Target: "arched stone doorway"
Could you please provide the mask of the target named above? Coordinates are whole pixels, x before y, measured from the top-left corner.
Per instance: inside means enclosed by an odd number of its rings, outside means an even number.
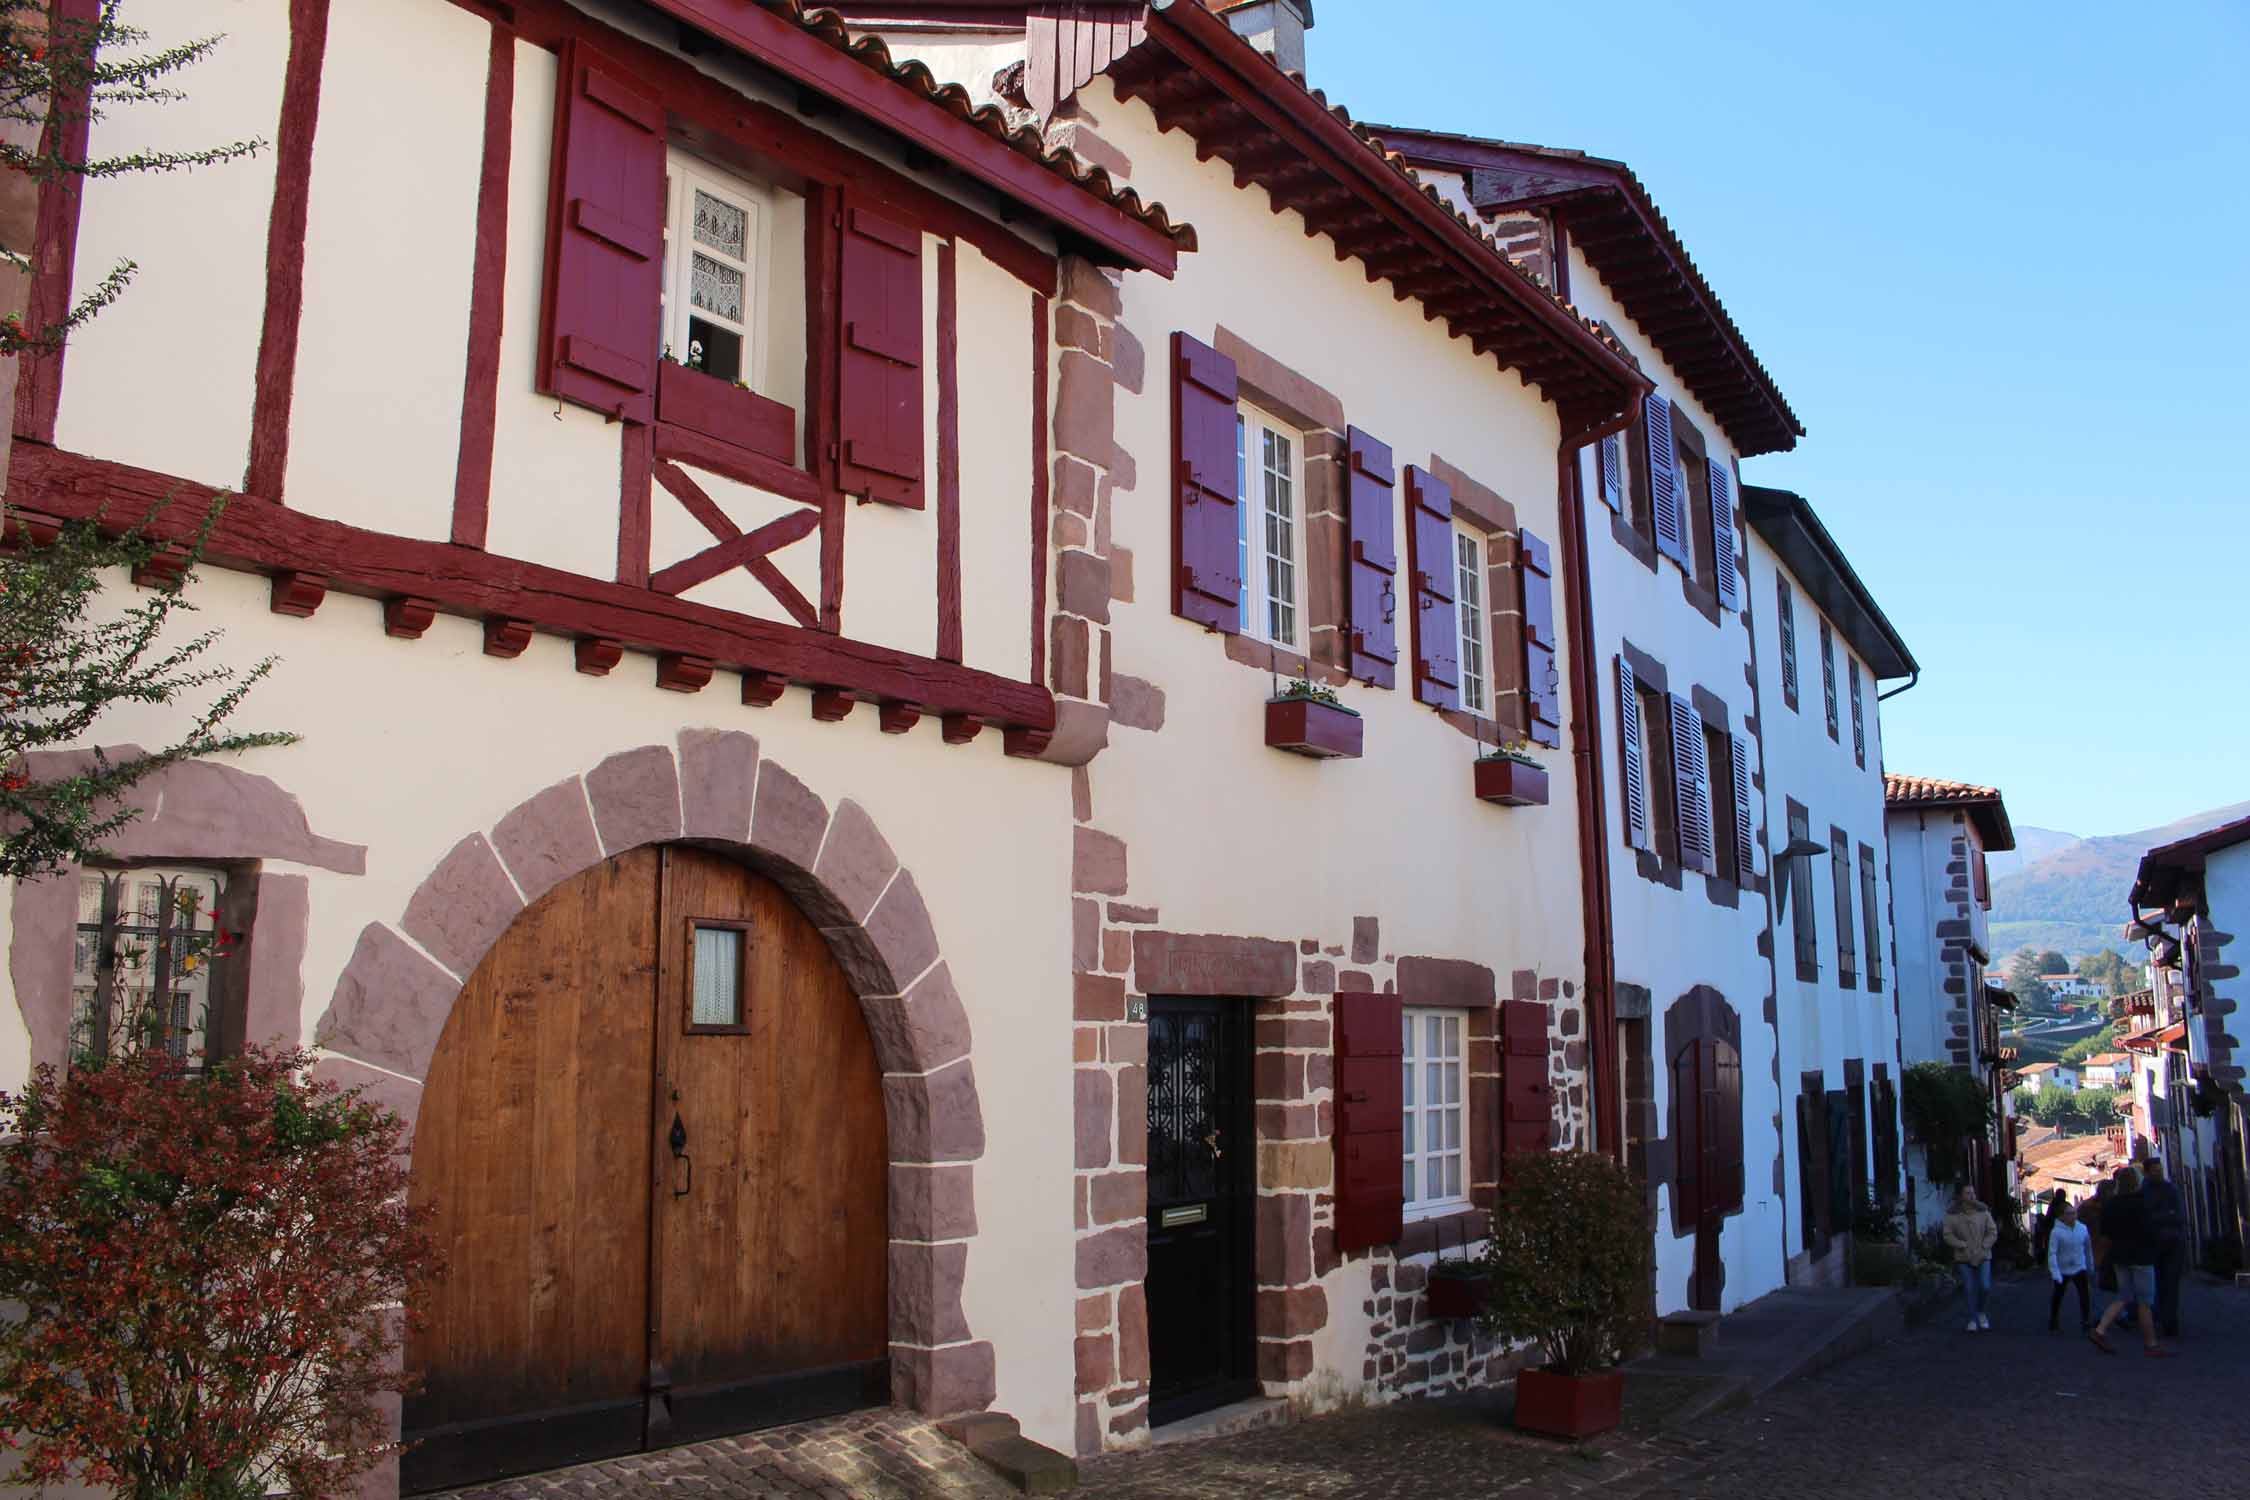
[[[588,772],[537,792],[486,829],[463,837],[424,879],[397,924],[366,927],[316,1033],[324,1073],[418,1120],[439,1044],[469,978],[526,910],[571,879],[632,851],[662,845],[698,846],[737,862],[780,889],[824,945],[857,1003],[881,1078],[888,1228],[885,1248],[889,1382],[891,1401],[931,1415],[985,1408],[994,1397],[994,1351],[972,1337],[960,1300],[970,1239],[977,1233],[972,1172],[985,1144],[968,1021],[912,873],[903,869],[865,809],[847,799],[833,808],[742,733],[690,729],[672,746],[654,745],[615,754]]]

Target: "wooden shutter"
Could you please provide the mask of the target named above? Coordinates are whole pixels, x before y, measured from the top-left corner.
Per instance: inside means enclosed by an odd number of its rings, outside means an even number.
[[[1415,694],[1419,701],[1441,709],[1459,708],[1459,626],[1457,610],[1458,559],[1454,544],[1450,485],[1412,464],[1406,469],[1409,524],[1409,566],[1413,579],[1415,606],[1413,625]]]
[[[1658,551],[1686,566],[1685,508],[1676,464],[1670,402],[1658,394],[1644,398],[1645,455]]]
[[[1690,701],[1675,695],[1669,699],[1673,749],[1673,765],[1676,794],[1678,853],[1683,867],[1715,874],[1715,865],[1703,725],[1699,715]]]
[[[1337,1160],[1335,1228],[1337,1249],[1345,1251],[1395,1243],[1401,1233],[1403,1209],[1403,1006],[1400,996],[1350,992],[1335,995],[1336,1083],[1335,1147]]]
[[[1705,1098],[1704,1064],[1708,1048],[1699,1040],[1689,1040],[1674,1054],[1670,1071],[1671,1110],[1674,1138],[1675,1187],[1674,1216],[1675,1225],[1692,1225],[1702,1214],[1705,1198],[1706,1139],[1710,1108]]]
[[[1738,883],[1747,886],[1755,872],[1753,862],[1754,846],[1751,793],[1751,776],[1745,739],[1739,736],[1730,736],[1735,814],[1735,830]]]
[[[1243,584],[1239,548],[1237,438],[1237,375],[1234,361],[1182,332],[1173,336],[1174,520],[1174,613],[1229,635],[1238,632]]]
[[[1819,621],[1819,642],[1823,677],[1827,734],[1832,741],[1839,739],[1839,710],[1832,628],[1824,615]]]
[[[847,493],[918,509],[924,502],[922,341],[923,327],[922,244],[920,230],[847,197],[839,263],[838,486]]]
[[[1783,694],[1786,706],[1793,711],[1797,709],[1799,700],[1798,658],[1792,592],[1786,579],[1776,575],[1777,605]]]
[[[1557,664],[1551,554],[1548,545],[1526,529],[1517,533],[1523,609],[1522,637],[1527,714],[1527,738],[1541,746],[1560,747],[1560,672]]]
[[[1878,904],[1878,883],[1872,848],[1862,844],[1859,848],[1859,868],[1863,930],[1865,937],[1867,986],[1870,991],[1879,991],[1883,983],[1882,946],[1883,931]]]
[[[1646,850],[1652,847],[1650,819],[1649,790],[1646,784],[1644,739],[1646,730],[1641,721],[1640,705],[1634,672],[1629,663],[1621,656],[1618,661],[1619,716],[1623,778],[1623,808],[1627,841],[1632,848]]]
[[[1398,569],[1393,502],[1395,471],[1391,448],[1354,426],[1348,430],[1347,530],[1350,544],[1349,631],[1352,677],[1386,689],[1395,686]]]
[[[1733,520],[1734,501],[1729,473],[1725,464],[1717,460],[1706,460],[1711,519],[1711,539],[1718,601],[1722,609],[1735,610],[1741,607],[1740,581],[1736,561],[1736,538]]]
[[[1866,765],[1866,739],[1861,677],[1858,662],[1854,659],[1847,659],[1846,665],[1849,676],[1849,692],[1856,768],[1864,770]]]
[[[660,335],[666,164],[665,116],[659,104],[618,64],[572,39],[561,50],[537,384],[540,391],[625,421],[652,421]]]
[[[1596,449],[1598,490],[1603,501],[1613,511],[1622,513],[1625,506],[1623,462],[1624,441],[1622,433],[1612,433],[1599,440]]]
[[[1846,988],[1855,987],[1857,972],[1857,931],[1853,911],[1853,886],[1850,843],[1842,830],[1832,828],[1830,849],[1839,973],[1839,983]]]
[[[1548,1065],[1548,1008],[1538,1001],[1507,1001],[1500,1008],[1502,1065],[1501,1150],[1504,1156],[1516,1152],[1549,1150],[1552,1143],[1552,1112]]]
[[[1743,1206],[1745,1182],[1742,1105],[1742,1070],[1739,1050],[1723,1042],[1708,1043],[1713,1059],[1714,1162],[1710,1178],[1714,1199],[1708,1206],[1721,1212],[1739,1211]]]

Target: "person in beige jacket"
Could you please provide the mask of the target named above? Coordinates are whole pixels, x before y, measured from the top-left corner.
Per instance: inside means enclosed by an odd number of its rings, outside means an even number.
[[[1967,1332],[1990,1331],[1991,1325],[1985,1310],[1991,1290],[1992,1254],[1998,1238],[1997,1223],[1988,1208],[1977,1199],[1973,1186],[1966,1181],[1960,1185],[1941,1225],[1942,1238],[1952,1253],[1968,1304]]]

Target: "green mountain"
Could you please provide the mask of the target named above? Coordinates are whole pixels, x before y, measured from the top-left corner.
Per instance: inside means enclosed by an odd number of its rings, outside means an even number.
[[[2006,874],[1994,869],[1991,941],[1996,962],[2024,945],[2056,949],[2074,958],[2107,946],[2136,959],[2140,954],[2122,940],[2128,893],[2141,858],[2150,849],[2250,814],[2250,801],[2194,814],[2162,826],[2121,835],[2075,838],[2048,830],[2018,830],[2025,858]]]

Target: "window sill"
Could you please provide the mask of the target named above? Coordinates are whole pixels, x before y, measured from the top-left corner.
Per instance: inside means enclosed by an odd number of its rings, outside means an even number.
[[[1304,697],[1282,697],[1268,700],[1265,706],[1265,743],[1270,747],[1314,759],[1358,758],[1363,754],[1364,722],[1355,711]]]
[[[1486,1211],[1467,1202],[1431,1206],[1425,1210],[1407,1209],[1400,1237],[1394,1245],[1395,1252],[1402,1257],[1447,1250],[1460,1250],[1489,1236],[1489,1220]]]
[[[711,468],[715,472],[807,503],[817,498],[817,484],[812,475],[795,465],[797,412],[748,389],[667,360],[660,363],[657,398],[658,429],[674,452],[663,455]]]

